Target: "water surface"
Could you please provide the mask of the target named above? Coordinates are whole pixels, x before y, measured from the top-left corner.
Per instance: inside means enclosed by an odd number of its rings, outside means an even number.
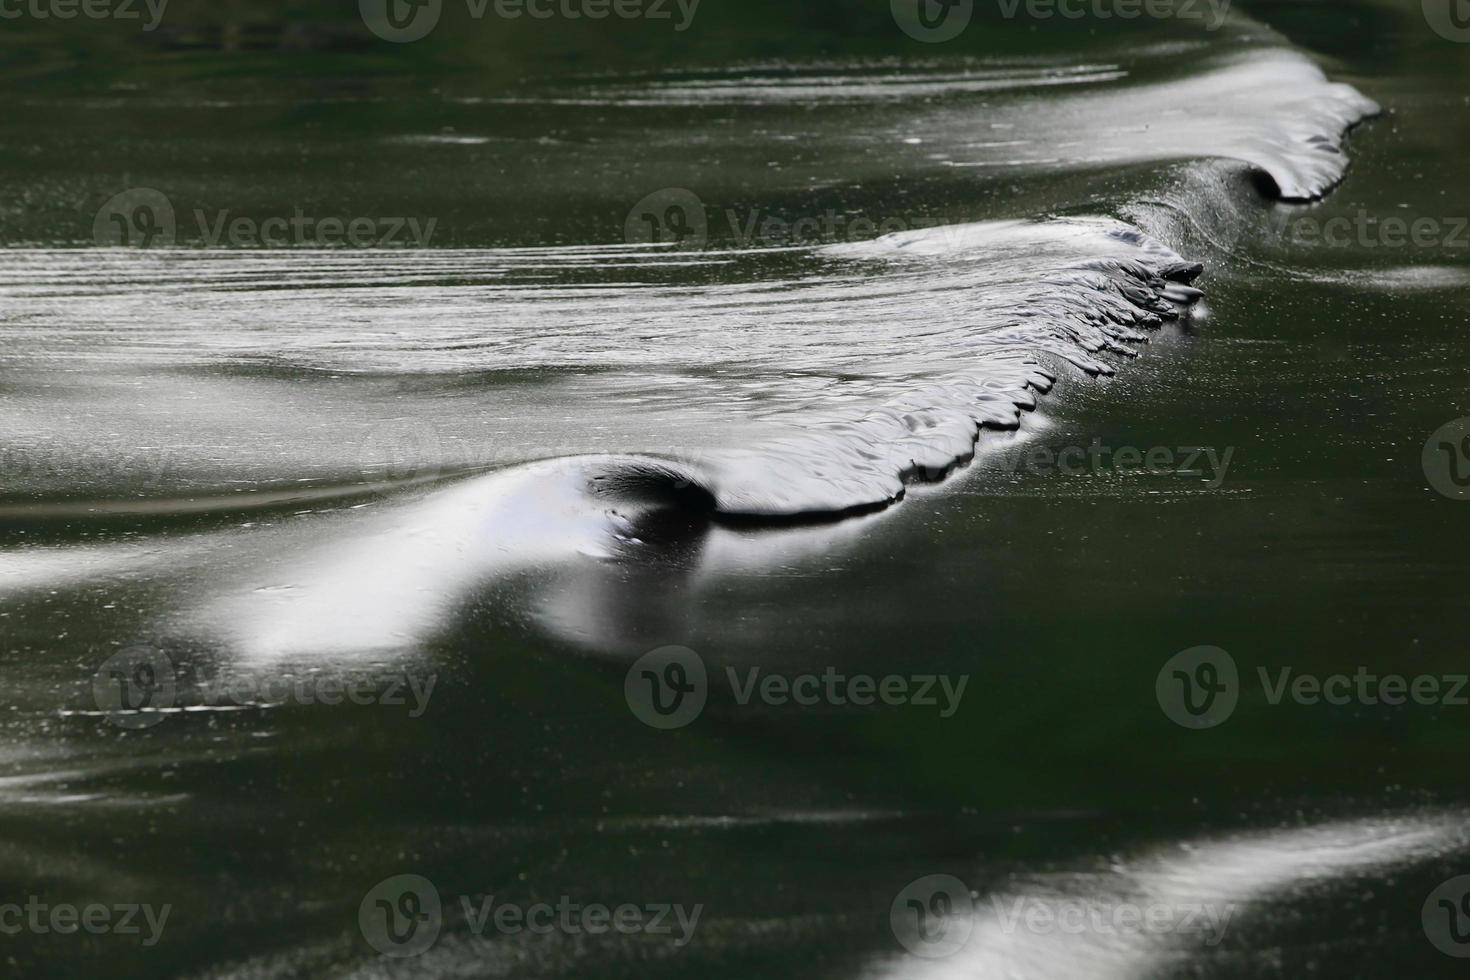
[[[1459,710],[1451,706],[1271,705],[1257,684],[1220,728],[1193,732],[1170,723],[1154,695],[1157,672],[1175,652],[1207,643],[1229,650],[1242,670],[1459,672],[1462,515],[1428,485],[1419,457],[1430,432],[1463,413],[1465,251],[1304,241],[1301,219],[1470,213],[1457,178],[1465,134],[1464,53],[1409,7],[1259,4],[1213,32],[1187,22],[1025,25],[984,19],[955,45],[908,44],[885,9],[815,25],[813,13],[745,17],[713,8],[688,33],[624,50],[592,33],[443,31],[424,43],[385,48],[349,23],[185,14],[158,37],[45,32],[11,62],[0,280],[4,662],[11,685],[0,796],[5,894],[173,906],[163,937],[18,935],[4,953],[20,975],[1100,977],[1457,975],[1420,923],[1425,895],[1466,869]],[[669,902],[705,909],[687,946],[653,935],[473,935],[457,900]],[[725,670],[968,676],[959,709],[737,704]],[[630,664],[667,644],[697,650],[713,677],[709,706],[689,727],[663,732],[640,723],[623,696]],[[432,880],[447,908],[437,944],[414,959],[381,958],[358,923],[365,894],[399,873]],[[964,948],[936,960],[905,951],[889,910],[909,882],[951,874],[972,891]],[[1015,908],[1229,907],[1221,933],[1018,929]],[[1038,470],[1033,450],[1092,446],[1210,447],[1229,467],[1196,474]],[[369,219],[385,247],[209,240],[223,215],[259,227],[296,214]],[[126,243],[94,239],[97,211],[130,186],[163,193],[175,222],[162,241]],[[164,704],[119,711],[96,696],[93,675],[113,657],[164,664],[175,683]],[[352,682],[377,691],[374,704],[324,704],[290,692]],[[405,704],[380,703],[401,677]]]

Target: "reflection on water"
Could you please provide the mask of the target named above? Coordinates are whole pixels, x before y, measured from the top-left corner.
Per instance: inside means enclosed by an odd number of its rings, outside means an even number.
[[[1173,974],[1183,966],[1196,973],[1215,960],[1235,960],[1252,946],[1240,937],[1252,931],[1254,918],[1273,915],[1281,892],[1302,893],[1366,874],[1383,876],[1411,863],[1463,852],[1470,842],[1470,827],[1463,812],[1434,816],[1350,821],[1215,840],[1181,842],[1134,859],[1112,861],[1108,871],[1088,874],[1056,873],[1027,879],[974,899],[973,922],[948,923],[964,940],[960,950],[932,963],[911,956],[892,960],[873,970],[871,976],[917,980],[949,980],[953,978],[1054,978],[1058,980],[1124,980]]]

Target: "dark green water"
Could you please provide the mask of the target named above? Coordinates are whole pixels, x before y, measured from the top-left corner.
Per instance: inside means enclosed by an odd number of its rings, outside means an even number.
[[[0,655],[11,690],[0,720],[0,902],[170,908],[159,935],[6,930],[0,953],[13,975],[137,977],[1362,977],[1462,975],[1465,946],[1425,928],[1425,915],[1470,928],[1470,913],[1425,900],[1469,868],[1464,704],[1272,703],[1257,674],[1456,676],[1470,672],[1462,640],[1470,504],[1435,491],[1422,458],[1432,432],[1470,412],[1464,148],[1470,144],[1469,46],[1437,35],[1416,4],[1251,3],[1220,33],[1177,21],[1011,20],[984,13],[956,42],[909,42],[884,4],[705,4],[687,31],[641,23],[442,23],[428,40],[395,46],[366,35],[351,4],[171,9],[151,35],[107,23],[5,23],[0,210],[0,407],[5,413]],[[1043,237],[910,271],[805,249],[738,249],[724,211],[809,218],[829,211],[914,226],[1059,215],[1123,218],[1205,267],[1203,302],[1101,378],[1049,359],[1058,384],[1013,432],[985,431],[974,463],[876,513],[771,527],[689,505],[684,485],[618,497],[615,546],[575,495],[512,464],[579,453],[683,455],[821,428],[934,380],[1012,304],[1076,285],[1046,264],[1074,246]],[[1283,203],[1238,156],[1271,150],[1267,101],[1203,83],[1188,108],[1219,119],[1191,127],[1168,96],[1240,53],[1295,49],[1385,108],[1349,137],[1347,180],[1320,204]],[[436,219],[431,249],[205,248],[191,213],[290,217],[298,207],[321,216]],[[959,705],[739,704],[724,671],[966,678]],[[484,930],[464,916],[488,895],[496,902],[701,907],[691,934]],[[624,696],[630,665],[668,644],[696,650],[712,677],[703,713],[677,730],[646,726]],[[1171,722],[1155,687],[1171,656],[1202,645],[1225,649],[1240,672],[1234,712],[1204,731]],[[622,248],[629,211],[659,188],[693,188],[712,217],[708,241],[640,258]],[[185,251],[101,248],[91,239],[98,208],[130,185],[167,194]],[[942,873],[965,882],[922,953],[965,939],[949,956],[913,955],[902,943],[913,883]],[[1225,471],[1149,474],[1114,452],[1065,474],[1043,452],[1098,446],[1169,449],[1167,470],[1208,446]],[[161,713],[110,710],[118,655],[128,678],[156,655],[176,680]],[[444,904],[403,947],[382,938],[404,912],[402,875],[423,876]],[[1154,908],[1173,926],[1063,929],[1045,915]],[[1429,219],[1423,244],[1393,244],[1387,218]],[[425,705],[385,703],[398,678],[433,685]],[[321,693],[360,680],[373,704],[322,704]],[[1178,923],[1198,910],[1229,916],[1218,937]],[[1310,232],[1350,219],[1344,245]]]

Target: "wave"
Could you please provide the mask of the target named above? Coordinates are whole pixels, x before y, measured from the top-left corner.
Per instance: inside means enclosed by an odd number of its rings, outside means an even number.
[[[1298,200],[1325,194],[1346,172],[1343,135],[1378,106],[1292,51],[1259,47],[1229,52],[1189,74],[1146,82],[1102,77],[1038,95],[955,92],[909,111],[899,141],[885,116],[870,124],[884,160],[857,166],[854,181],[875,165],[959,174],[1017,166],[1033,183],[1093,167],[1112,180],[1128,165],[1145,168],[1130,190],[1087,197],[1087,213],[920,226],[865,240],[771,248],[621,244],[431,250],[11,249],[0,252],[11,377],[4,412],[5,516],[32,522],[114,514],[209,513],[342,502],[294,527],[289,542],[254,523],[227,531],[240,569],[216,567],[181,589],[201,630],[261,656],[323,648],[404,646],[421,639],[475,587],[510,570],[619,553],[646,514],[665,509],[714,520],[773,523],[828,519],[892,505],[914,481],[936,481],[972,460],[984,434],[1012,431],[1060,377],[1113,374],[1163,325],[1191,316],[1203,267],[1175,247],[1250,227],[1263,202],[1244,170],[1263,174],[1271,196]],[[88,545],[0,552],[1,590],[117,573],[137,548]],[[887,99],[886,84],[828,77],[855,98]],[[388,489],[403,499],[358,510],[343,498]],[[645,79],[645,91],[672,98],[668,84]],[[931,80],[945,86],[970,77],[954,71]],[[750,98],[791,101],[753,86]],[[725,92],[728,78],[699,83]]]

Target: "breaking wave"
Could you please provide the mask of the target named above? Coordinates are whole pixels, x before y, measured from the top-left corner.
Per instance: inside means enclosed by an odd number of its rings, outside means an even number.
[[[870,128],[832,139],[822,175],[861,178],[876,169],[981,181],[1000,171],[1102,187],[1127,169],[1126,191],[1082,196],[1041,212],[918,227],[864,240],[753,249],[714,239],[704,248],[633,244],[423,250],[14,248],[0,253],[11,378],[3,412],[5,482],[0,514],[22,520],[175,513],[238,513],[399,490],[391,506],[300,517],[287,540],[268,527],[233,527],[229,567],[195,556],[176,538],[140,552],[136,543],[14,548],[0,554],[0,589],[28,589],[110,573],[168,550],[203,569],[183,590],[201,628],[260,655],[333,647],[377,648],[415,642],[485,577],[526,565],[617,553],[638,514],[665,508],[727,520],[778,522],[840,516],[893,504],[913,481],[936,481],[972,459],[984,432],[1012,430],[1063,375],[1109,375],[1135,357],[1158,328],[1191,315],[1203,266],[1175,248],[1247,234],[1269,198],[1308,199],[1326,193],[1346,172],[1343,134],[1378,107],[1289,49],[1257,44],[1147,82],[1119,69],[910,71],[896,78],[832,75],[739,87],[739,97],[777,108],[870,102]],[[728,76],[693,81],[629,80],[614,93],[682,103],[732,98]],[[894,113],[894,88],[907,92],[923,78],[944,92]],[[719,128],[679,135],[679,145],[714,145],[733,138]],[[777,124],[742,139],[789,142]],[[457,152],[457,139],[420,152]],[[585,163],[573,149],[557,170]]]

